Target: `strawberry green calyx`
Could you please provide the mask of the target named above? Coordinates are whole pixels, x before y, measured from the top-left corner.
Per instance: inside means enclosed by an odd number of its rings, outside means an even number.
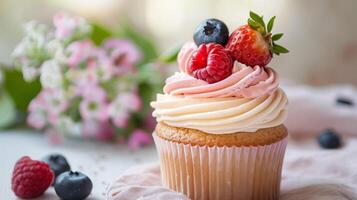
[[[282,38],[283,34],[283,33],[272,34],[271,32],[273,27],[274,23],[276,17],[274,16],[270,19],[267,25],[265,23],[263,19],[263,16],[261,16],[252,11],[250,11],[250,18],[248,19],[248,23],[250,27],[257,31],[262,35],[265,40],[269,45],[270,52],[273,54],[279,55],[284,53],[288,53],[290,51],[289,50],[282,46],[277,44],[276,41],[277,41]]]

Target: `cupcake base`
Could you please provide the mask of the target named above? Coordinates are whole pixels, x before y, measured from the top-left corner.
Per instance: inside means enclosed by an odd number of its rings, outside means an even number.
[[[279,140],[269,144],[252,146],[203,146],[183,143],[166,139],[154,133],[153,136],[159,154],[163,185],[175,191],[183,193],[193,200],[269,200],[278,199],[279,196],[282,164],[287,143],[287,134]]]

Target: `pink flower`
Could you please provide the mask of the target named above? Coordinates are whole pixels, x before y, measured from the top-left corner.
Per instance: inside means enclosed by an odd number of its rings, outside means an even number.
[[[55,125],[57,122],[59,116],[62,112],[68,108],[69,102],[66,100],[62,91],[58,89],[43,89],[36,98],[32,100],[29,106],[29,114],[27,119],[27,123],[31,126],[37,129],[42,129],[48,123]]]
[[[75,19],[70,17],[66,14],[61,12],[62,13],[57,13],[53,18],[53,23],[55,27],[55,34],[57,38],[62,39],[69,38],[73,33],[76,27],[76,21]]]
[[[117,96],[117,97],[109,106],[108,113],[109,111],[109,116],[111,117],[114,124],[118,127],[125,127],[130,116],[131,111],[132,112],[137,111],[141,108],[141,100],[137,93],[122,93]]]
[[[71,16],[65,13],[61,12],[55,15],[53,19],[53,23],[55,27],[55,37],[61,40],[70,39],[75,35],[77,36],[81,36],[85,35],[90,32],[90,27],[89,25],[84,19],[77,16]]]
[[[74,88],[79,96],[82,92],[83,94],[82,89],[83,89],[87,87],[87,85],[96,85],[100,82],[99,78],[96,73],[95,69],[91,68],[86,68],[86,70],[72,69],[66,72],[66,78],[72,81]]]
[[[54,125],[57,124],[58,118],[62,113],[64,111],[68,108],[69,104],[68,100],[66,99],[62,90],[58,89],[44,89],[39,93],[39,98],[42,98],[44,102],[43,101],[43,105],[47,112],[48,113],[47,118],[50,124]]]
[[[78,65],[84,64],[83,68],[84,67],[87,67],[95,64],[95,54],[96,48],[92,42],[88,40],[81,40],[83,41],[78,41],[70,44],[66,50],[70,55],[67,62],[70,68],[79,68],[82,67]]]
[[[95,99],[89,99],[83,100],[80,104],[80,112],[82,117],[86,120],[96,119],[97,120],[104,121],[108,118],[107,111],[107,107],[105,103],[105,102],[99,100],[94,98]]]
[[[30,103],[28,107],[28,111],[30,112],[34,112],[40,109],[44,109],[45,111],[45,99],[43,97],[42,90]]]
[[[32,127],[39,130],[44,128],[47,122],[46,117],[46,112],[44,110],[40,110],[39,108],[39,110],[32,112],[31,111],[27,117],[27,124]]]
[[[113,77],[114,74],[115,76],[115,71],[112,65],[111,66],[111,61],[106,52],[104,49],[98,48],[96,52],[95,53],[97,61],[97,64],[95,70],[96,76],[101,80],[106,81]]]
[[[81,83],[76,85],[76,91],[77,95],[81,96],[85,99],[97,99],[100,101],[105,101],[106,99],[106,92],[94,81],[89,80],[86,82],[81,82]]]
[[[121,74],[126,73],[133,70],[134,65],[140,60],[142,56],[140,51],[138,49],[131,41],[127,40],[114,39],[110,39],[104,42],[103,49],[108,53],[109,61],[110,59],[110,64],[114,67],[114,71],[118,74]]]
[[[133,131],[133,132],[130,136],[128,141],[128,145],[130,149],[135,150],[139,149],[141,147],[152,143],[152,139],[151,135],[150,135],[144,131],[140,129],[137,129]]]
[[[111,125],[108,121],[101,122],[90,120],[88,121],[84,121],[82,125],[82,132],[83,136],[89,138],[93,138],[100,141],[107,141],[113,139],[115,135],[115,132]]]
[[[118,109],[125,109],[129,111],[137,111],[141,108],[142,104],[140,97],[136,92],[131,92],[133,93],[126,92],[128,93],[123,93],[119,94],[115,101],[116,105]]]
[[[94,84],[89,84],[84,87],[81,89],[80,94],[83,98],[79,108],[81,116],[86,120],[94,120],[92,119],[98,120],[102,122],[108,119],[108,106],[106,100],[106,94],[104,90],[98,86]]]
[[[114,114],[116,115],[112,115],[112,120],[115,126],[119,127],[120,128],[125,128],[127,126],[129,118],[130,117],[128,112],[124,111],[118,111]]]
[[[142,103],[139,95],[135,92],[131,93],[123,93],[119,95],[119,100],[123,106],[127,108],[130,111],[137,111],[142,107]]]

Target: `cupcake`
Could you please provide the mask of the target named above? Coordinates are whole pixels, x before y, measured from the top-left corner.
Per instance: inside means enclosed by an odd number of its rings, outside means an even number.
[[[163,91],[151,105],[154,109],[153,116],[157,118],[158,123],[153,134],[160,160],[160,165],[163,185],[175,191],[183,193],[193,200],[235,200],[239,199],[246,200],[252,199],[263,200],[278,199],[279,195],[282,165],[287,142],[287,130],[283,123],[286,117],[287,96],[279,86],[278,74],[271,68],[267,66],[274,54],[288,53],[288,50],[275,43],[283,34],[272,35],[271,31],[274,17],[265,25],[261,16],[251,12],[248,24],[240,27],[229,35],[227,26],[221,21],[216,19],[209,19],[204,21],[198,26],[194,35],[194,42],[187,42],[182,48],[178,56],[179,71],[167,79]]]

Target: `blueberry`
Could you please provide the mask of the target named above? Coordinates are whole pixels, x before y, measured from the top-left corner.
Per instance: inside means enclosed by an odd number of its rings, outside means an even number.
[[[354,106],[354,105],[353,101],[347,98],[343,97],[339,97],[336,99],[336,103],[339,105],[350,106]]]
[[[341,140],[338,134],[333,131],[334,130],[328,129],[324,131],[318,136],[318,141],[321,147],[327,149],[333,149],[337,148],[341,146]]]
[[[84,174],[80,172],[67,171],[59,175],[55,182],[55,191],[56,193],[61,199],[66,200],[82,200],[88,197],[91,192],[93,185],[91,180]]]
[[[57,177],[62,173],[71,170],[70,166],[68,163],[66,159],[63,155],[59,154],[55,153],[57,154],[52,154],[45,156],[42,160],[48,164],[53,172],[54,172],[56,178]]]
[[[207,19],[200,23],[196,29],[193,39],[197,46],[198,46],[204,43],[215,43],[220,44],[223,46],[228,42],[229,32],[227,27],[224,22],[221,21],[217,19]]]

